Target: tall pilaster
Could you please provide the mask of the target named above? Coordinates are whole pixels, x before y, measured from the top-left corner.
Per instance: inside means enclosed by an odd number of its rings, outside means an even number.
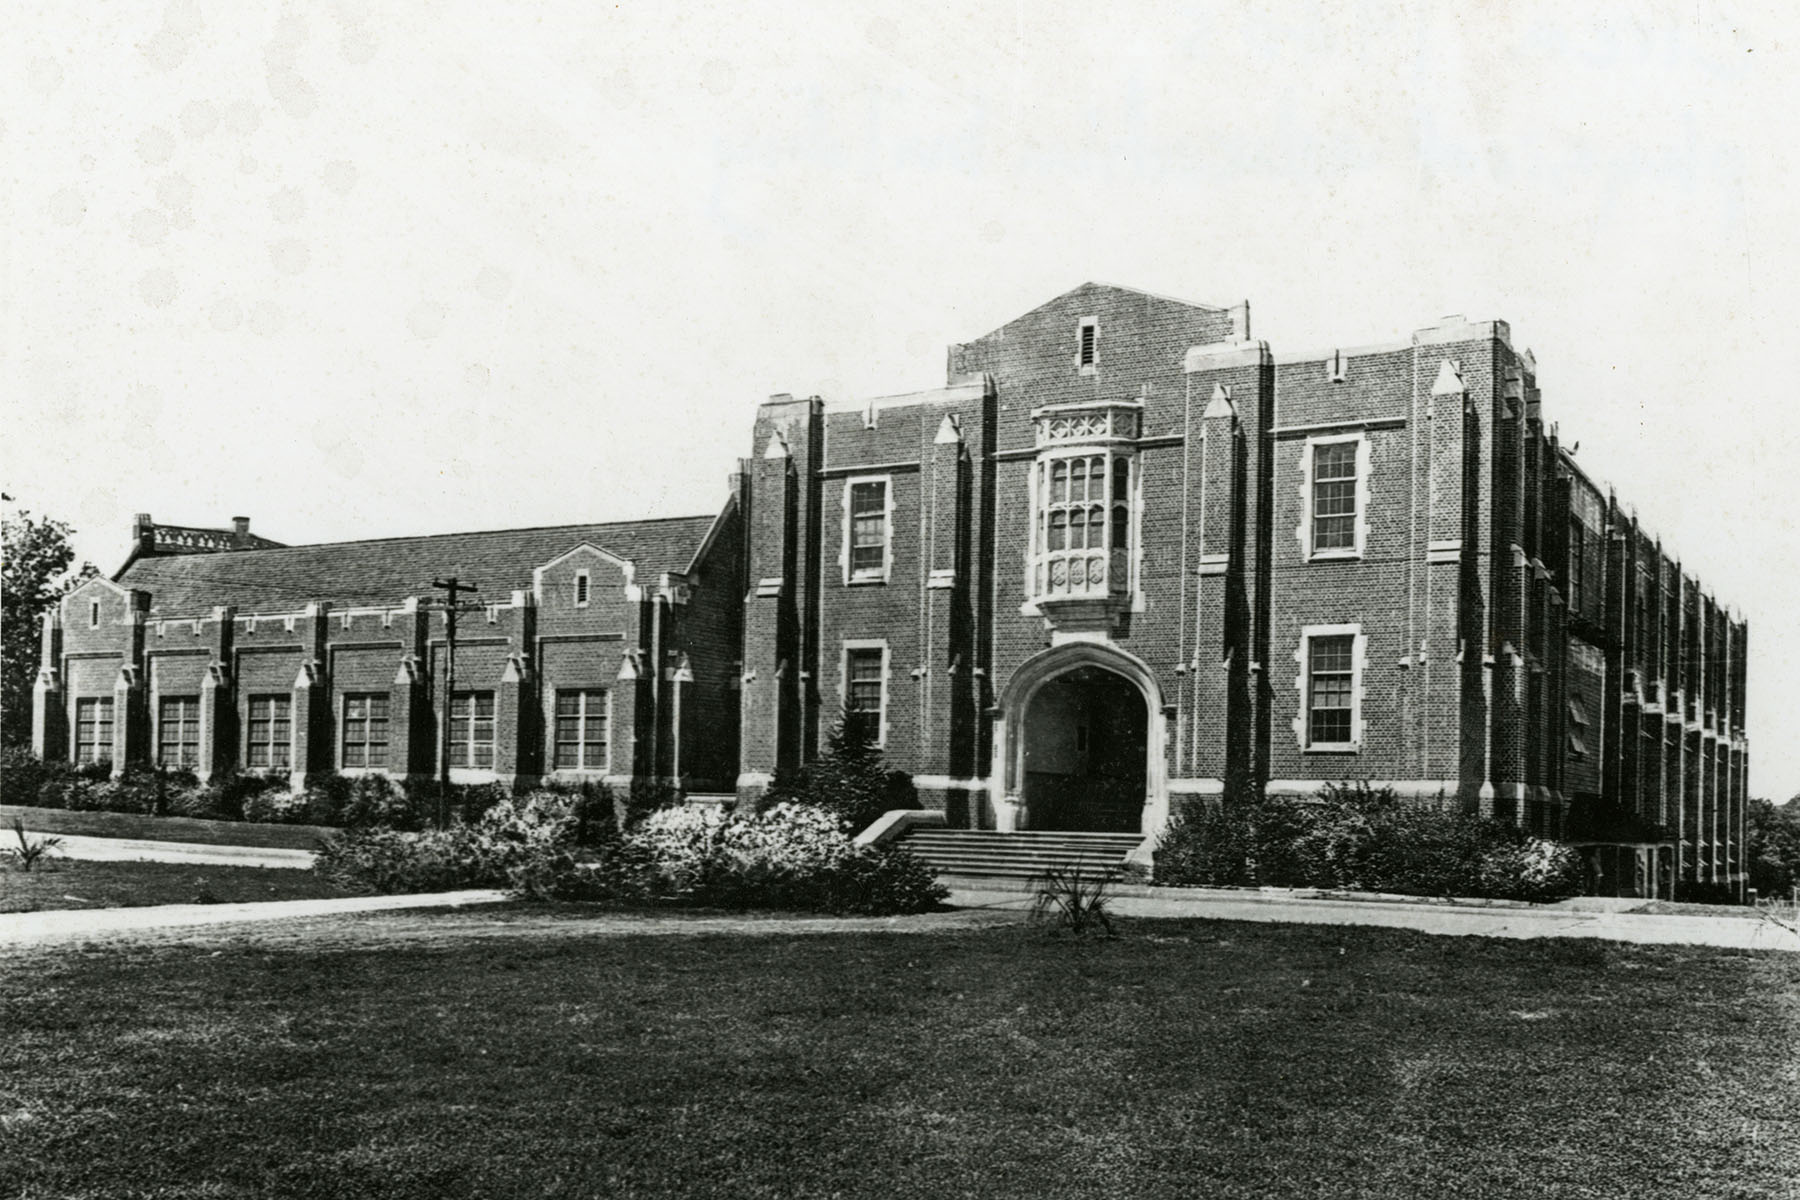
[[[229,606],[214,606],[211,616],[211,653],[199,698],[199,744],[195,774],[203,782],[231,771],[237,763],[237,730],[235,692],[231,670],[236,609]]]
[[[32,746],[35,756],[47,761],[66,761],[69,756],[67,715],[62,672],[63,631],[60,605],[54,605],[45,612],[42,619],[40,665],[33,687]]]
[[[421,607],[419,596],[406,597],[400,611],[392,616],[392,627],[403,647],[389,694],[389,750],[388,771],[397,778],[430,778],[435,770],[436,731],[432,715],[428,666],[429,610]]]
[[[307,602],[299,623],[304,654],[291,691],[292,785],[295,791],[303,790],[310,776],[331,773],[335,766],[332,702],[328,668],[327,640],[330,603],[326,601]]]
[[[126,629],[126,648],[114,687],[112,773],[116,779],[130,767],[147,761],[150,757],[146,670],[144,664],[146,617],[149,596],[145,593],[132,590],[129,594],[129,608]]]

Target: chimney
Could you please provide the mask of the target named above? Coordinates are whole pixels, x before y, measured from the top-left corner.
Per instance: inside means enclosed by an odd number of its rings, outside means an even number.
[[[250,540],[250,518],[246,516],[234,516],[232,520],[233,528],[233,541],[234,547],[241,548],[249,544]]]
[[[137,513],[133,519],[132,536],[136,554],[153,554],[155,549],[155,528],[150,513]]]

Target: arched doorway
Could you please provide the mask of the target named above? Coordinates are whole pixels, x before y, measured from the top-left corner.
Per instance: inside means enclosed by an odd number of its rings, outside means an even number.
[[[1114,672],[1098,666],[1081,666],[1045,681],[1029,698],[1024,715],[1023,799],[1031,829],[1096,832],[1139,832],[1146,791],[1148,716],[1144,698],[1137,686]]]
[[[1069,640],[1038,652],[1017,666],[1002,686],[995,710],[990,798],[994,828],[1001,830],[1105,830],[1156,835],[1167,821],[1165,753],[1167,731],[1161,689],[1146,663],[1111,642]]]

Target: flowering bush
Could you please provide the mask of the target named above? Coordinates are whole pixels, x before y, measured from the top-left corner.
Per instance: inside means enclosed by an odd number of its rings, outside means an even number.
[[[648,816],[624,839],[651,862],[661,890],[672,895],[692,894],[702,889],[719,866],[721,841],[727,816],[721,811],[713,808],[679,807],[659,809]]]
[[[784,804],[759,815],[731,817],[714,808],[686,807],[657,810],[630,832],[583,845],[578,797],[537,792],[492,807],[476,822],[420,832],[357,828],[330,837],[320,851],[316,869],[342,886],[362,891],[411,892],[478,886],[508,886],[517,894],[536,899],[606,899],[858,913],[917,912],[936,906],[948,894],[926,867],[904,850],[856,847],[840,817],[805,805]]]
[[[1577,894],[1581,889],[1582,872],[1579,854],[1568,845],[1537,838],[1527,838],[1518,843],[1493,847],[1484,854],[1480,866],[1483,894],[1501,898],[1535,901],[1551,901]]]
[[[719,847],[726,869],[739,873],[810,873],[835,867],[853,852],[854,845],[845,821],[835,813],[816,807],[788,802],[752,816],[737,817],[726,822],[720,831]]]

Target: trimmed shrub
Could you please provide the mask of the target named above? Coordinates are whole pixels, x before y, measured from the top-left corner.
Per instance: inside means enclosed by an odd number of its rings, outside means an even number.
[[[367,774],[344,780],[344,799],[340,809],[342,825],[350,829],[383,828],[402,830],[418,830],[426,822],[410,802],[408,795],[384,774]]]
[[[314,870],[336,885],[350,891],[379,894],[407,894],[505,885],[505,876],[493,874],[485,857],[477,850],[473,831],[463,825],[448,829],[414,832],[382,828],[349,829],[323,838],[316,855]]]
[[[0,795],[9,803],[32,804],[48,783],[62,783],[71,773],[67,763],[47,762],[26,749],[10,747],[0,751]]]

